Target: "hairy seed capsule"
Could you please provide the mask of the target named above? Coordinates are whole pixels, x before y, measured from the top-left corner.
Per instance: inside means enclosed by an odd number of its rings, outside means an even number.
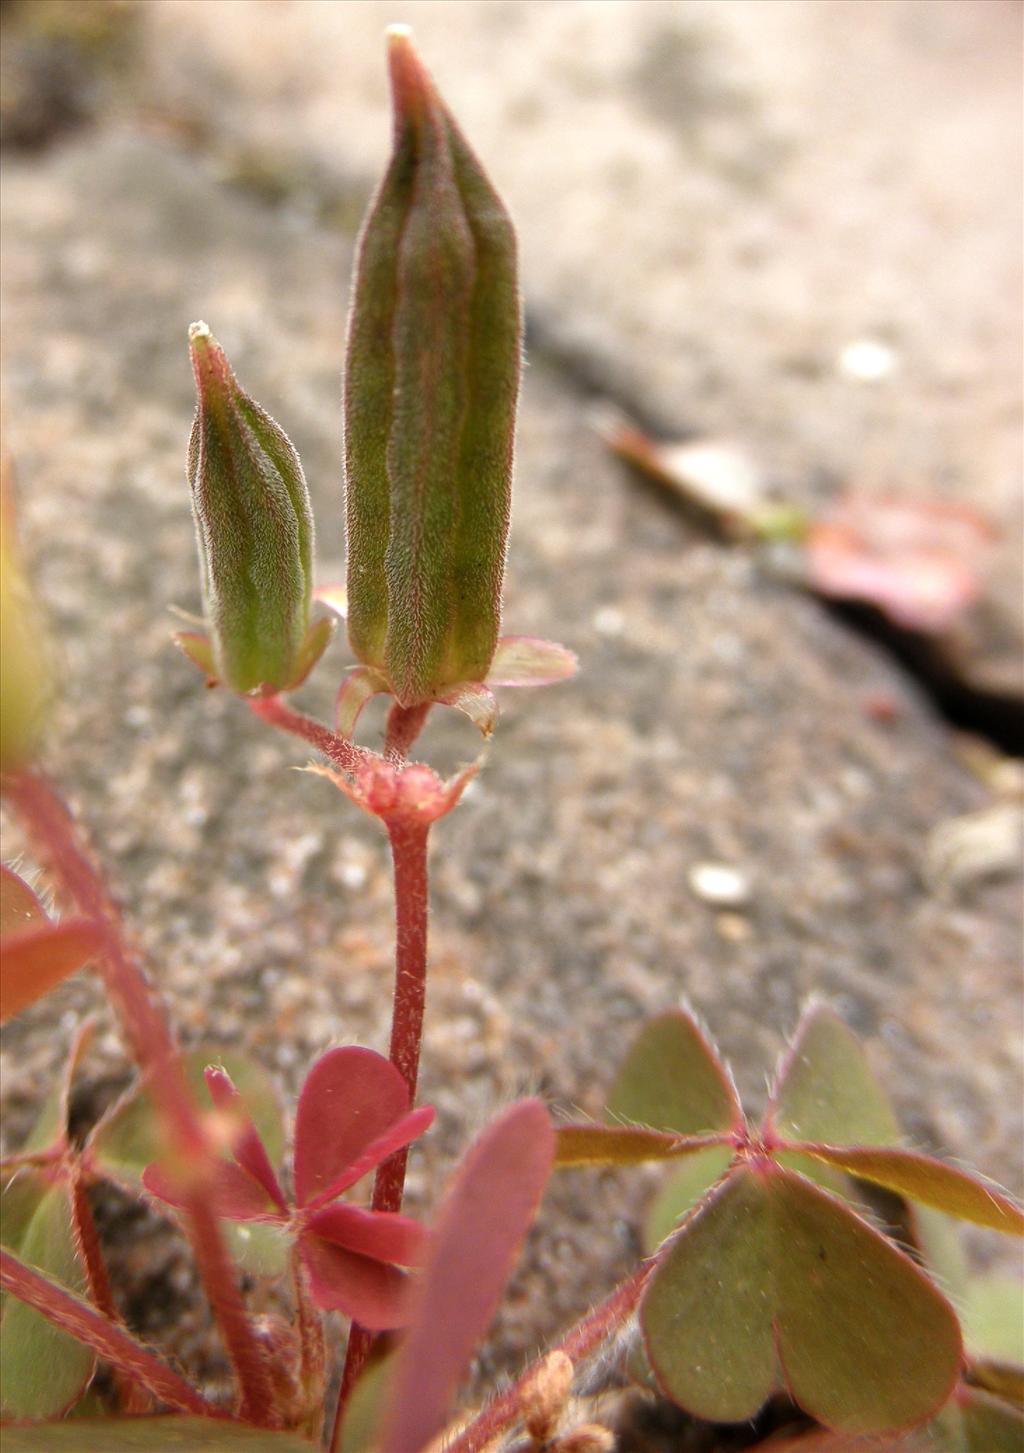
[[[514,231],[503,206],[416,56],[404,27],[389,31],[389,62],[394,111],[394,152],[361,237],[349,329],[345,390],[345,450],[350,642],[359,660],[382,671],[404,706],[436,699],[457,683],[483,681],[497,646],[509,515],[513,440],[520,367],[521,331]]]
[[[198,400],[188,451],[188,468],[201,562],[204,608],[211,637],[213,668],[218,679],[237,692],[286,690],[308,669],[310,608],[313,564],[313,518],[305,480],[296,450],[274,420],[239,387],[223,352],[204,323],[194,323],[188,332]]]

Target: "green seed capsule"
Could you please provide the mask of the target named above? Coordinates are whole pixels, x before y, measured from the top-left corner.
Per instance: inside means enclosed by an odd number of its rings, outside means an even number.
[[[298,453],[273,419],[240,389],[224,354],[204,323],[195,323],[189,330],[192,363],[199,398],[189,444],[188,468],[201,562],[204,605],[217,679],[238,692],[283,690],[295,684],[307,657],[313,563],[313,517]]]
[[[349,329],[345,390],[345,448],[350,642],[359,660],[382,671],[404,706],[436,699],[457,683],[483,681],[494,654],[499,632],[521,347],[521,328],[514,231],[500,200],[442,102],[402,27],[388,33],[394,124],[393,155],[361,237]]]

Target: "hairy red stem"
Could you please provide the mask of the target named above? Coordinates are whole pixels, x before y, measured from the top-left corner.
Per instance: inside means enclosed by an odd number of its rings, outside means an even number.
[[[574,1363],[586,1356],[619,1327],[632,1312],[655,1265],[651,1261],[641,1266],[616,1288],[607,1299],[578,1322],[559,1343],[544,1353],[545,1358],[553,1351],[563,1351]],[[502,1394],[485,1407],[454,1439],[445,1444],[446,1453],[477,1453],[521,1415],[521,1397],[543,1358],[532,1365]]]
[[[427,848],[429,824],[394,821],[387,825],[394,871],[396,916],[396,965],[392,1025],[389,1056],[407,1084],[411,1104],[415,1101],[425,1002],[428,906]],[[376,1195],[384,1195],[383,1187],[389,1187],[386,1198],[396,1201],[394,1205],[381,1205],[378,1209],[399,1210],[403,1185],[406,1152],[402,1151],[389,1159],[378,1170]]]
[[[0,1286],[44,1316],[50,1322],[88,1346],[127,1375],[141,1383],[162,1403],[186,1413],[222,1418],[227,1415],[201,1396],[176,1373],[123,1329],[87,1303],[20,1261],[7,1250],[0,1248]]]
[[[80,1166],[75,1166],[69,1184],[74,1241],[85,1270],[90,1297],[97,1309],[112,1322],[122,1326],[122,1320],[116,1306],[110,1281],[88,1199]],[[120,1410],[125,1416],[138,1415],[150,1411],[150,1399],[136,1377],[121,1367],[114,1366],[114,1376]]]
[[[428,702],[414,707],[406,708],[395,702],[389,710],[385,731],[384,755],[395,765],[400,765],[407,759],[409,751],[422,729],[433,703]]]
[[[290,1269],[295,1307],[295,1313],[300,1339],[300,1380],[304,1396],[310,1400],[323,1398],[325,1362],[325,1350],[323,1324],[319,1313],[311,1301],[305,1279],[305,1274],[297,1244],[293,1248],[290,1260]]]
[[[428,909],[427,847],[430,823],[387,822],[394,874],[396,913],[396,966],[391,1037],[389,1056],[407,1084],[411,1104],[415,1100],[425,1004]],[[337,1448],[345,1405],[368,1355],[373,1338],[364,1328],[352,1325],[329,1445],[331,1453]],[[383,1163],[376,1172],[372,1201],[373,1210],[393,1212],[401,1210],[408,1151],[403,1149]]]
[[[311,744],[343,772],[351,773],[373,760],[370,753],[341,737],[319,722],[293,710],[278,695],[246,698],[251,711],[262,720],[302,738]]]
[[[199,1183],[211,1156],[169,1028],[151,996],[143,971],[125,944],[119,911],[82,847],[70,813],[47,780],[35,772],[21,771],[4,780],[4,788],[21,817],[41,861],[49,867],[60,887],[82,913],[104,925],[105,943],[100,967],[107,995],[120,1020],[132,1054],[154,1096],[175,1155],[196,1172],[197,1180],[185,1196],[186,1224],[202,1281],[238,1380],[240,1392],[240,1417],[266,1427],[280,1424],[264,1354],[249,1323],[216,1217]]]

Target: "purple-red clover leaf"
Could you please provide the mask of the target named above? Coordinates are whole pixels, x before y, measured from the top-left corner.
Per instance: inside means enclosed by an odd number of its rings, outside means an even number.
[[[434,1116],[430,1105],[410,1111],[407,1086],[395,1067],[372,1050],[346,1046],[326,1053],[312,1066],[300,1093],[296,1115],[293,1160],[294,1206],[287,1201],[259,1135],[226,1071],[221,1066],[206,1070],[206,1082],[212,1101],[229,1120],[232,1161],[220,1161],[211,1191],[219,1215],[228,1221],[251,1223],[259,1241],[265,1227],[275,1227],[295,1242],[314,1303],[324,1310],[338,1310],[371,1330],[386,1330],[404,1324],[409,1288],[405,1268],[417,1265],[422,1257],[424,1229],[409,1217],[338,1203],[337,1197],[424,1131]],[[180,1205],[180,1194],[171,1175],[155,1163],[144,1170],[143,1185],[151,1195],[172,1206]]]
[[[490,1323],[516,1256],[539,1203],[553,1162],[554,1136],[547,1110],[540,1101],[527,1099],[513,1105],[483,1130],[457,1168],[432,1232],[429,1253],[415,1292],[408,1330],[401,1345],[389,1391],[378,1453],[403,1453],[425,1447],[441,1428],[451,1399],[477,1345]]]
[[[86,1142],[85,1153],[89,1166],[97,1173],[133,1191],[137,1191],[144,1171],[164,1155],[165,1147],[159,1121],[150,1095],[138,1083],[110,1108],[93,1129]],[[272,1165],[281,1163],[284,1152],[284,1129],[276,1090],[266,1070],[251,1058],[236,1051],[201,1046],[183,1055],[186,1078],[198,1105],[209,1104],[207,1072],[211,1067],[224,1072],[241,1095],[246,1114],[255,1126]]]
[[[409,1112],[409,1095],[404,1080],[392,1064],[371,1050],[354,1046],[331,1050],[320,1057],[307,1074],[299,1096],[295,1118],[294,1161],[295,1196],[299,1207],[310,1203],[361,1157],[366,1148]]]

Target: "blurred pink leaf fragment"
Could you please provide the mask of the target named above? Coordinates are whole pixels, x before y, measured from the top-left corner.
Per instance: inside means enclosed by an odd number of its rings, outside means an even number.
[[[379,1453],[405,1453],[425,1446],[442,1425],[451,1398],[475,1348],[490,1323],[515,1258],[538,1205],[553,1162],[555,1136],[545,1107],[535,1098],[515,1103],[482,1132],[458,1168],[433,1234],[432,1247],[416,1293],[408,1332],[400,1350]]]
[[[578,660],[573,652],[554,642],[543,639],[524,636],[504,636],[499,639],[486,681],[488,687],[537,687],[556,683],[570,678],[578,670]]]
[[[101,951],[104,940],[103,926],[85,917],[72,917],[58,922],[35,922],[4,935],[0,952],[0,1022],[5,1021],[47,992]]]
[[[864,601],[877,607],[896,625],[931,634],[948,630],[979,595],[986,556],[995,534],[990,524],[974,510],[957,502],[912,497],[876,496],[852,492],[838,502],[827,515],[810,526],[807,537],[809,583],[814,590],[833,598]]]

